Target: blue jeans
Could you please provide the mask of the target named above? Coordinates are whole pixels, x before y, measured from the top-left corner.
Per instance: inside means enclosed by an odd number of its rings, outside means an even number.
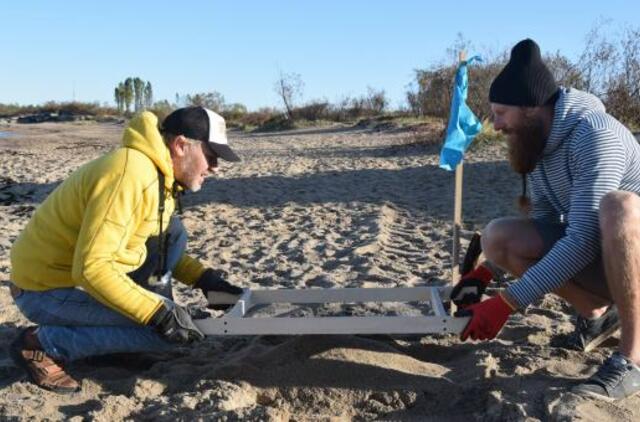
[[[100,303],[84,291],[76,288],[61,288],[41,292],[25,291],[15,298],[16,305],[27,318],[40,326],[36,334],[46,353],[54,358],[66,361],[71,361],[91,356],[111,353],[161,351],[170,348],[171,344],[167,342],[150,327],[140,325],[121,314]],[[186,247],[187,236],[183,225],[177,217],[173,217],[167,229],[168,240],[167,268],[173,271]],[[136,283],[144,285],[156,266],[158,253],[157,237],[148,239],[146,245],[148,250],[147,259],[139,269],[129,274]],[[166,302],[172,300],[165,297]]]

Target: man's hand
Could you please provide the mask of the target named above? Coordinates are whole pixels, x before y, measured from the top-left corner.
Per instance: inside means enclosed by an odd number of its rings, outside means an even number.
[[[461,340],[464,341],[469,337],[473,340],[489,340],[495,338],[506,322],[509,317],[515,310],[510,304],[506,302],[502,295],[498,295],[479,303],[470,306],[460,311],[456,312],[455,316],[467,316],[471,315],[471,319],[461,334]]]
[[[205,338],[204,334],[195,326],[187,310],[177,305],[164,302],[162,306],[151,318],[149,325],[155,327],[156,331],[164,338],[171,343],[184,344],[189,344],[195,341],[200,341]]]
[[[491,282],[493,275],[489,269],[485,265],[481,265],[464,275],[451,291],[450,298],[456,306],[463,308],[467,307],[480,301],[489,283]]]
[[[199,288],[207,299],[209,292],[219,292],[231,294],[239,297],[244,292],[241,288],[232,285],[226,281],[227,275],[225,271],[218,271],[211,269],[204,270],[205,271],[194,285],[194,288]],[[209,307],[216,310],[225,310],[234,305],[232,304],[218,304],[216,305],[210,305]]]

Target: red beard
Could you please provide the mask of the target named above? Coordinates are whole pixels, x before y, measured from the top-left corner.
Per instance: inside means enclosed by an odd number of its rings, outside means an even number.
[[[521,174],[526,174],[532,171],[541,157],[546,144],[546,139],[544,135],[544,126],[541,119],[534,119],[525,122],[520,126],[509,130],[503,131],[507,136],[508,156],[510,164],[513,170]]]

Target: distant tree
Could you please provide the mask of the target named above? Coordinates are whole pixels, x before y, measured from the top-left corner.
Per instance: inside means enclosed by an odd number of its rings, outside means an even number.
[[[304,84],[299,74],[295,73],[286,73],[280,72],[279,77],[274,86],[275,91],[283,103],[286,113],[286,117],[289,119],[294,119],[293,110],[295,106],[295,102],[302,97],[302,93]]]
[[[114,90],[114,96],[118,112],[121,113],[123,112],[123,106],[124,102],[123,95],[123,85],[121,82]]]
[[[452,87],[458,63],[447,64],[435,64],[427,69],[415,69],[415,85],[418,91],[413,91],[407,99],[415,102],[410,106],[414,110],[419,110],[421,115],[427,115],[436,117],[445,118],[449,117]],[[477,116],[482,119],[489,118],[491,113],[488,95],[490,84],[505,64],[508,57],[503,52],[496,55],[482,54],[483,61],[468,67],[468,96],[467,103]]]
[[[133,79],[130,77],[124,81],[124,101],[126,109],[126,113],[130,113],[130,109],[133,101],[134,100],[134,96]]]
[[[153,102],[153,92],[151,83],[147,80],[144,90],[144,100],[145,108],[149,108],[152,106]]]
[[[558,52],[544,55],[544,60],[559,85],[575,88],[595,94],[602,100],[608,112],[616,118],[633,129],[640,128],[640,28],[626,27],[613,36],[604,27],[608,22],[597,22],[585,38],[585,48],[577,60],[573,61]],[[457,53],[462,50],[475,53],[470,43],[459,34],[454,45],[447,50],[447,56],[452,60],[415,71],[415,82],[406,93],[409,106],[414,113],[419,114],[447,118],[449,113],[453,80],[457,66]],[[487,52],[482,53],[483,62],[474,64],[468,68],[469,86],[467,105],[482,119],[491,118],[491,112],[488,96],[491,83],[507,62],[509,58],[509,50],[496,53]]]
[[[570,61],[566,56],[563,56],[559,51],[554,54],[545,55],[543,59],[549,69],[553,75],[555,80],[559,85],[573,87],[579,89],[584,89],[585,82],[580,71],[577,66]]]
[[[618,119],[626,123],[636,130],[640,127],[640,28],[634,29],[630,28],[626,28],[623,32],[618,42],[619,50],[616,70],[615,74],[610,76],[606,88],[606,94],[604,97],[604,102],[608,111]]]
[[[469,53],[474,50],[474,47],[470,40],[466,39],[462,32],[457,32],[456,37],[452,45],[447,48],[446,51],[450,64],[454,65],[458,64],[460,52],[465,51],[463,52]]]
[[[144,99],[144,95],[145,81],[138,77],[133,78],[134,98],[134,106],[135,112],[139,112],[143,109]]]
[[[407,89],[405,93],[406,101],[410,112],[415,116],[423,116],[422,105],[420,99],[420,93],[415,83],[411,83],[406,86]]]
[[[130,113],[132,104],[136,113],[146,108],[150,108],[153,103],[153,93],[151,83],[147,81],[147,82],[138,77],[127,77],[124,81],[119,83],[114,90],[114,96],[119,113]]]
[[[294,112],[296,116],[296,118],[311,121],[316,121],[321,119],[325,119],[329,118],[330,111],[331,107],[328,101],[323,99],[310,101],[303,105],[296,108]]]
[[[167,116],[176,108],[175,105],[171,104],[167,100],[164,100],[153,103],[150,108],[149,106],[149,111],[153,112],[158,118],[161,122]]]
[[[240,103],[232,103],[234,104],[225,105],[224,109],[221,114],[225,117],[225,119],[233,121],[238,120],[244,116],[248,111],[246,106]]]
[[[370,87],[367,88],[368,91],[366,99],[367,107],[373,114],[382,114],[389,104],[389,102],[387,98],[384,90],[376,90]]]
[[[602,28],[607,25],[607,22],[601,20],[595,24],[585,37],[585,48],[580,56],[576,65],[583,82],[582,86],[576,86],[576,88],[585,90],[599,96],[606,96],[607,88],[615,77],[616,73],[616,66],[620,61],[620,57],[615,45],[602,34]]]
[[[218,92],[214,91],[212,92],[208,92],[198,93],[191,95],[186,95],[185,101],[187,106],[199,106],[207,108],[220,114],[223,111],[225,104],[224,96]]]

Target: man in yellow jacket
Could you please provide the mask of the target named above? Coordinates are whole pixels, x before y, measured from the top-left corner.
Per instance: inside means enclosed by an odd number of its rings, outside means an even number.
[[[199,261],[185,254],[186,233],[179,219],[174,215],[176,190],[199,190],[206,174],[217,170],[217,158],[239,162],[238,156],[228,146],[224,118],[201,106],[175,110],[158,126],[158,120],[152,113],[144,112],[132,119],[125,130],[121,147],[81,167],[52,192],[37,209],[11,249],[11,292],[17,306],[26,317],[40,326],[24,329],[11,346],[11,355],[37,385],[58,392],[71,392],[79,390],[79,384],[63,370],[63,363],[94,355],[127,352],[158,351],[177,343],[185,344],[205,338],[193,323],[187,311],[173,302],[171,292],[171,277],[199,289],[206,295],[212,290],[237,295],[243,290],[227,283],[221,273],[204,267]]]

